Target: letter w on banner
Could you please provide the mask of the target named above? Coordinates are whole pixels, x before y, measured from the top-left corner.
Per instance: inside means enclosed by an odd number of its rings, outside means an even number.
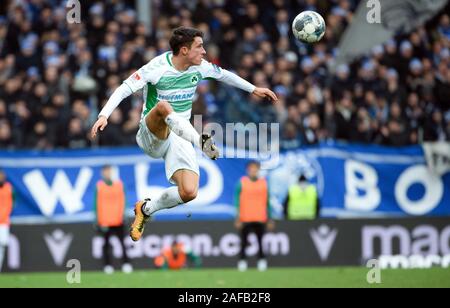
[[[432,172],[440,176],[444,175],[445,173],[450,172],[450,143],[446,142],[426,142],[423,146],[424,153],[426,158],[427,165]]]
[[[347,28],[339,44],[339,53],[336,61],[336,65],[350,62],[354,59],[367,53],[375,46],[385,42],[397,34],[408,33],[412,31],[423,24],[438,13],[447,4],[448,0],[363,0],[360,3],[353,18],[351,25]]]

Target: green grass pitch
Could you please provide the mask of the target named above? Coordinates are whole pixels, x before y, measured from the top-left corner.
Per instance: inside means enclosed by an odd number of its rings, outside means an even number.
[[[286,288],[309,287],[315,288],[326,287],[349,287],[353,288],[382,287],[450,287],[450,269],[437,268],[427,269],[399,269],[381,270],[381,284],[368,284],[366,278],[369,269],[361,267],[336,267],[334,268],[270,268],[265,272],[259,272],[254,269],[241,273],[234,269],[207,269],[172,271],[158,271],[154,270],[138,271],[128,275],[118,272],[112,275],[106,275],[100,272],[81,272],[81,284],[69,284],[66,280],[66,273],[61,272],[55,273],[18,273],[10,274],[0,273],[0,287],[21,287],[25,288],[32,287],[123,287],[195,288]]]

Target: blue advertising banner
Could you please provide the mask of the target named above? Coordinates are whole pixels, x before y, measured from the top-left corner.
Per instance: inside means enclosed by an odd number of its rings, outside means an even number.
[[[450,215],[450,172],[441,175],[433,174],[427,166],[422,148],[418,146],[398,149],[376,146],[332,145],[322,144],[316,147],[285,153],[262,162],[262,174],[268,178],[271,195],[271,202],[274,216],[281,218],[283,210],[282,205],[290,185],[294,185],[301,172],[317,187],[321,202],[321,217],[426,216]],[[100,178],[100,168],[106,164],[114,165],[115,175],[124,182],[127,196],[127,206],[131,209],[135,201],[149,197],[153,198],[160,195],[162,190],[170,186],[166,178],[163,160],[152,160],[137,148],[108,149],[37,152],[30,151],[0,152],[0,166],[6,173],[15,190],[16,201],[12,220],[17,222],[78,221],[89,221],[93,219],[95,184]],[[163,220],[195,219],[234,219],[233,195],[236,184],[245,173],[245,166],[249,159],[238,159],[224,158],[214,162],[199,155],[200,173],[200,187],[197,199],[185,205],[158,213],[156,219]]]
[[[269,177],[272,194],[273,205],[280,211],[282,206],[278,201],[285,198],[289,186],[296,182],[298,176],[301,172],[312,182],[316,185],[320,197],[322,217],[369,217],[392,216],[437,216],[450,215],[450,172],[440,175],[433,173],[426,163],[422,147],[416,146],[401,148],[392,148],[372,145],[366,146],[334,144],[330,145],[323,144],[316,148],[301,150],[284,154],[279,165],[276,169],[269,172]]]

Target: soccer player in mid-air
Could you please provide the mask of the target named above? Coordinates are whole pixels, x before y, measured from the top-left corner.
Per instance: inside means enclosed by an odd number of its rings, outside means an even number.
[[[171,51],[158,56],[142,67],[128,78],[113,93],[99,115],[91,131],[92,138],[96,137],[98,130],[103,131],[108,123],[108,118],[121,101],[135,92],[143,88],[144,103],[139,130],[136,137],[137,143],[146,154],[154,158],[164,158],[166,176],[170,183],[177,184],[165,190],[159,197],[138,201],[135,206],[135,218],[130,230],[130,235],[133,241],[138,241],[142,236],[145,224],[154,213],[162,209],[172,208],[195,199],[197,195],[199,184],[199,167],[192,143],[199,148],[210,158],[214,160],[219,157],[219,152],[209,134],[199,134],[189,121],[191,116],[192,102],[198,83],[203,79],[215,79],[253,94],[261,98],[269,98],[276,103],[278,97],[268,88],[258,88],[236,75],[204,60],[206,53],[203,44],[203,32],[192,28],[181,27],[175,29],[170,40]]]

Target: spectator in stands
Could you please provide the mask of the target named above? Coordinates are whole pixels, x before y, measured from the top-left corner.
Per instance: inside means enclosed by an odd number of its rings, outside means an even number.
[[[374,48],[371,53],[350,63],[338,66],[335,73],[330,72],[328,64],[335,61],[336,47],[356,8],[356,1],[248,1],[244,3],[228,1],[171,1],[152,1],[153,10],[158,18],[152,32],[137,20],[135,1],[119,0],[103,3],[98,1],[84,4],[81,24],[68,24],[65,19],[65,2],[61,0],[49,1],[7,1],[1,4],[0,29],[0,96],[6,107],[0,107],[0,146],[11,148],[51,149],[57,147],[86,147],[99,145],[84,140],[77,134],[63,136],[60,132],[68,131],[72,117],[78,117],[84,130],[92,124],[92,117],[123,79],[157,55],[168,49],[168,39],[172,29],[183,23],[198,27],[204,31],[209,60],[227,69],[238,71],[239,75],[261,86],[280,89],[279,96],[284,96],[280,105],[272,106],[263,101],[252,99],[240,91],[205,80],[199,88],[196,109],[206,120],[220,123],[279,122],[286,136],[283,143],[286,148],[311,144],[332,138],[354,142],[373,142],[393,146],[416,144],[435,137],[434,129],[447,131],[449,124],[450,71],[449,20],[449,4],[431,21],[408,34],[396,37]],[[319,10],[327,22],[327,31],[323,41],[312,45],[301,44],[293,38],[289,26],[296,14],[306,9]],[[122,105],[109,132],[102,136],[99,146],[116,146],[133,144],[133,124],[141,97],[137,94]],[[403,121],[388,119],[389,109],[396,102],[404,110]],[[412,113],[406,109],[411,94],[417,95],[417,102]],[[441,110],[442,124],[432,121],[434,110]],[[450,140],[449,134],[439,133],[438,140]],[[403,138],[400,142],[393,139],[396,133]],[[299,114],[297,120],[288,115]],[[310,123],[320,125],[312,129]],[[79,108],[80,100],[85,107]],[[292,120],[296,126],[293,133]]]
[[[4,120],[0,120],[0,147],[4,149],[13,148],[14,144],[12,137],[11,128],[9,122]]]
[[[115,109],[111,115],[109,119],[108,129],[103,132],[100,136],[100,144],[104,146],[118,146],[124,144],[124,134],[121,126],[122,120],[122,113],[121,109]]]
[[[399,103],[394,102],[391,106],[390,111],[389,118],[387,123],[381,127],[381,143],[386,145],[395,146],[404,146],[410,144],[411,132],[409,128],[408,124],[404,119]]]
[[[88,147],[89,143],[89,141],[87,138],[87,131],[82,127],[82,123],[80,119],[76,117],[73,117],[69,122],[67,136],[67,142],[66,147],[72,149],[80,149]]]
[[[280,144],[280,148],[283,150],[294,150],[300,148],[300,147],[302,143],[296,123],[292,121],[287,121],[283,129],[282,136]]]
[[[336,133],[335,138],[339,140],[339,139],[344,140],[350,140],[353,129],[355,125],[355,116],[354,105],[352,101],[351,95],[349,92],[345,92],[337,105],[334,118],[336,125]]]
[[[429,141],[443,141],[448,140],[448,133],[446,130],[445,122],[441,111],[437,109],[431,113],[431,118],[426,120],[424,131],[424,140]]]

